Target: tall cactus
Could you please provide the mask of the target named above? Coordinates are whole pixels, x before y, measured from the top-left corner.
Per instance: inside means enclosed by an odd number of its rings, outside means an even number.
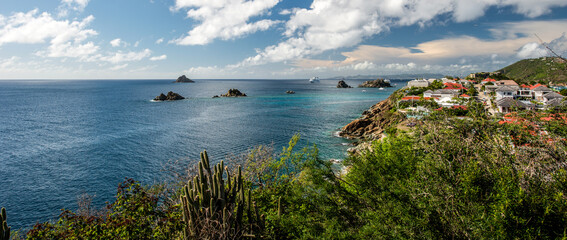
[[[5,208],[3,208],[1,209],[0,220],[0,225],[1,223],[0,230],[0,240],[9,240],[10,238],[10,227],[8,227],[7,222],[7,217]]]
[[[211,172],[210,164],[207,152],[204,151],[200,153],[201,159],[198,174],[184,186],[181,201],[183,208],[183,216],[185,224],[184,233],[185,239],[198,239],[202,238],[219,239],[229,239],[245,237],[252,238],[258,238],[260,233],[263,229],[263,216],[259,215],[255,205],[252,201],[251,190],[245,191],[245,189],[242,177],[241,166],[238,167],[238,174],[232,177],[227,167],[225,167],[223,161],[214,166],[213,172]],[[226,173],[226,178],[223,178],[224,173]],[[249,221],[243,221],[244,217]]]

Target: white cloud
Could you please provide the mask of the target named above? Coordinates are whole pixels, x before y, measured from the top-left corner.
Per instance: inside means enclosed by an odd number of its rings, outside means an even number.
[[[158,44],[161,44],[164,40],[165,39],[161,38],[155,41],[157,42],[154,43]]]
[[[114,70],[112,71],[123,69],[127,67],[129,65],[127,64],[121,64],[123,65],[118,65],[110,68],[110,70]]]
[[[59,11],[58,16],[61,17],[66,17],[69,13],[70,10],[80,12],[82,12],[88,4],[89,0],[62,0],[60,5],[58,9]]]
[[[553,56],[556,54],[563,56],[567,50],[567,38],[564,32],[561,36],[546,44],[551,50],[547,49],[546,47],[539,43],[533,42],[528,43],[522,46],[517,52],[517,56],[520,58],[536,58],[546,56]]]
[[[5,71],[8,70],[12,70],[12,68],[16,65],[16,61],[20,60],[19,59],[19,57],[13,56],[11,58],[5,59],[1,59],[0,62],[0,69]]]
[[[250,23],[250,19],[264,14],[270,9],[276,5],[280,0],[182,0],[176,0],[175,10],[179,10],[188,8],[187,17],[200,21],[200,24],[188,32],[187,36],[171,41],[179,45],[205,45],[218,38],[225,40],[233,39],[259,31],[264,31],[280,21],[264,19]]]
[[[542,1],[520,0],[470,0],[466,1],[456,0],[378,0],[374,1],[354,0],[347,1],[341,0],[314,0],[309,9],[294,9],[286,26],[284,35],[288,38],[275,45],[269,46],[259,52],[254,56],[243,60],[238,66],[254,65],[298,59],[308,56],[319,54],[325,51],[355,46],[368,37],[387,31],[393,27],[407,26],[417,24],[423,27],[444,16],[450,16],[454,22],[462,22],[474,20],[484,15],[486,10],[491,7],[512,7],[516,13],[531,17],[536,17],[549,12],[552,7],[567,6],[567,0],[548,0]],[[444,51],[435,45],[421,45],[433,54],[449,56],[449,51]],[[473,38],[463,39],[471,43],[479,42]],[[440,41],[432,44],[441,44],[446,42]],[[455,44],[451,47],[459,47],[459,44]],[[284,10],[283,14],[291,13]]]
[[[160,56],[155,56],[150,58],[149,60],[152,61],[156,61],[165,60],[167,59],[167,55],[162,55]]]
[[[74,10],[79,11],[83,11],[84,9],[88,4],[89,0],[62,0],[61,3],[73,8]]]
[[[101,56],[97,59],[104,61],[106,61],[112,63],[117,63],[135,61],[139,61],[150,56],[151,54],[151,50],[147,49],[144,50],[139,52],[132,52],[132,51],[125,53],[120,51],[110,55],[106,56]]]
[[[119,47],[121,44],[121,39],[119,38],[118,38],[111,40],[110,43],[112,47]]]
[[[546,49],[540,45],[541,44],[534,42],[530,42],[532,43],[528,43],[521,47],[517,53],[518,58],[536,58],[541,57],[546,55]]]
[[[48,41],[50,45],[47,51],[41,51],[36,54],[41,56],[56,57],[84,57],[98,51],[98,47],[91,42],[84,43],[87,38],[99,34],[91,29],[87,29],[87,26],[94,20],[94,16],[89,16],[80,21],[55,20],[49,13],[44,12],[40,14],[37,9],[25,13],[19,12],[5,19],[0,27],[0,46],[10,43],[29,44],[33,44],[44,43]]]

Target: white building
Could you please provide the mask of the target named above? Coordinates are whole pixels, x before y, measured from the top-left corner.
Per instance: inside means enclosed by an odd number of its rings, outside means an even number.
[[[538,86],[538,87],[531,89],[533,98],[538,101],[542,102],[544,101],[543,96],[546,94],[553,92],[552,90],[544,86]]]
[[[422,79],[414,79],[416,80],[409,81],[407,84],[408,87],[429,87],[430,84],[429,81]]]
[[[496,100],[499,100],[503,98],[514,98],[519,89],[519,87],[507,86],[508,85],[503,85],[494,90],[496,94]]]
[[[451,90],[445,89],[438,89],[440,90],[431,91],[433,90],[428,90],[424,92],[424,97],[428,97],[439,98],[439,99],[444,98],[449,98],[451,99],[459,95],[459,93]]]

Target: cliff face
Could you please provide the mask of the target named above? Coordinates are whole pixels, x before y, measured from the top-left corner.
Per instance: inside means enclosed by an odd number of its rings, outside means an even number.
[[[392,95],[389,98],[376,104],[369,109],[363,112],[363,116],[353,121],[342,128],[339,135],[343,137],[357,139],[379,139],[384,130],[393,124],[399,123],[403,118],[403,116],[397,113],[391,113],[390,111],[393,106]]]

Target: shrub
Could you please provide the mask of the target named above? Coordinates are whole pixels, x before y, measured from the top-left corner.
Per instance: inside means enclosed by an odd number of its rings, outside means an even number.
[[[181,231],[181,212],[178,205],[174,205],[171,203],[160,201],[160,196],[150,189],[142,187],[139,183],[131,179],[127,179],[123,183],[119,184],[115,202],[107,206],[107,212],[100,216],[86,215],[81,215],[68,210],[63,211],[56,223],[44,223],[36,224],[27,234],[27,239],[63,239],[67,238],[84,239],[170,239],[178,237]]]

